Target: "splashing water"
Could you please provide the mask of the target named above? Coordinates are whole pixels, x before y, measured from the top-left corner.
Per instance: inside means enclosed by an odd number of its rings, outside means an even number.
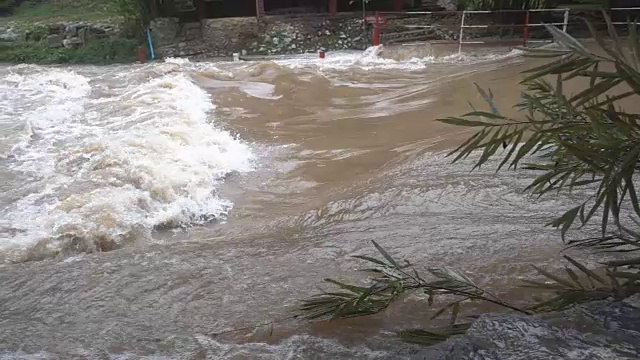
[[[126,239],[150,238],[150,230],[160,226],[172,227],[205,222],[224,216],[233,204],[216,196],[216,185],[229,173],[251,171],[253,155],[248,145],[211,124],[209,113],[214,109],[210,95],[198,87],[183,73],[166,74],[144,82],[122,86],[110,94],[101,94],[86,77],[73,72],[39,68],[38,73],[8,75],[2,85],[22,94],[26,101],[39,104],[20,116],[31,130],[31,136],[13,146],[11,170],[24,174],[28,180],[23,188],[29,193],[4,210],[3,234],[15,234],[0,243],[1,250],[22,249],[44,242],[49,250],[58,250],[69,242],[88,250],[118,247]]]

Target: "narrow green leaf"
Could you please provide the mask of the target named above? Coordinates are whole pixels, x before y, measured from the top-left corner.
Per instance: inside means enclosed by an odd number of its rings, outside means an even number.
[[[344,283],[337,281],[333,279],[324,279],[325,282],[328,282],[338,286],[343,289],[354,292],[354,293],[359,294],[363,292],[368,291],[368,288],[364,287],[361,287]]]
[[[499,165],[496,171],[498,171],[503,168],[503,167],[511,158],[515,151],[519,145],[522,139],[525,129],[520,129],[522,130],[518,130],[516,137],[512,140],[511,141],[511,147],[507,154],[503,159]]]
[[[639,40],[637,33],[637,27],[636,29],[637,22],[628,21],[629,42],[628,41],[632,57],[633,57],[635,68],[636,70],[640,70],[640,47],[638,46]]]
[[[603,263],[607,265],[607,266],[614,267],[618,267],[636,265],[640,265],[640,257],[636,258],[634,258],[618,260],[613,260],[605,262]]]
[[[565,290],[566,288],[560,285],[556,284],[550,284],[526,279],[522,279],[521,281],[526,284],[520,285],[520,287],[529,288],[543,289],[554,290]]]
[[[449,326],[449,328],[453,328],[456,323],[460,309],[460,304],[459,302],[455,302],[451,308],[451,316]]]
[[[553,280],[559,284],[563,285],[570,289],[575,289],[575,286],[570,282],[557,276],[550,273],[534,265],[531,266],[538,272],[544,276],[552,280]]]
[[[612,274],[611,275],[617,278],[629,279],[635,281],[640,281],[640,273],[622,272],[614,271],[610,273]]]
[[[577,274],[571,269],[570,268],[565,266],[565,269],[568,275],[575,284],[580,288],[584,288],[584,287],[579,280],[579,278]]]
[[[438,121],[448,124],[452,125],[470,127],[484,127],[493,125],[492,123],[484,122],[486,121],[472,120],[464,119],[462,118],[450,117],[448,118],[438,119]]]
[[[588,277],[593,279],[601,283],[606,285],[607,283],[605,280],[594,272],[590,270],[572,258],[570,257],[565,255],[564,258],[568,261],[575,267],[577,268],[588,276]]]
[[[473,111],[463,115],[463,117],[471,117],[469,116],[484,117],[490,119],[494,119],[505,120],[506,118],[498,114],[490,113],[491,112],[477,111]]]
[[[397,262],[381,247],[378,243],[373,240],[372,241],[373,244],[379,252],[384,256],[387,261],[397,269],[401,269],[401,268]]]
[[[372,257],[360,255],[355,255],[351,257],[353,257],[356,258],[370,262],[374,263],[379,265],[386,266],[387,264],[380,260],[376,259]]]
[[[560,227],[561,225],[561,236],[564,242],[565,235],[568,230],[573,223],[582,205],[573,208],[567,211],[559,218],[547,224],[547,226]]]

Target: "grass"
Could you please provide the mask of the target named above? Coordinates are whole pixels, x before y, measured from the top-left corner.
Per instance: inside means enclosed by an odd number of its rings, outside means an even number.
[[[137,40],[125,39],[105,39],[103,40],[95,40],[80,48],[49,48],[44,42],[32,42],[10,43],[0,42],[0,62],[15,63],[56,64],[64,63],[79,64],[99,64],[122,63],[133,63],[136,59],[136,48],[138,44]]]
[[[118,12],[119,8],[115,0],[31,0],[22,3],[19,7],[12,9],[12,16],[0,18],[0,26],[9,26],[20,32],[29,32],[29,39],[15,42],[0,42],[0,62],[13,63],[58,64],[62,63],[81,64],[95,64],[130,63],[136,60],[136,48],[139,44],[135,30]],[[85,45],[78,48],[51,48],[46,42],[50,24],[68,23],[81,21],[95,23],[101,22],[121,25],[122,31],[108,39],[93,39]]]
[[[0,25],[6,24],[13,21],[19,28],[31,26],[35,23],[47,24],[64,22],[85,21],[89,22],[104,21],[120,22],[122,19],[116,12],[111,0],[49,0],[44,2],[38,1],[28,1],[24,2],[18,7],[13,10],[13,16],[0,18]]]

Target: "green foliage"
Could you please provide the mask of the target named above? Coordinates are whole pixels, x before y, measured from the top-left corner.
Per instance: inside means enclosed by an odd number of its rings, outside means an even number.
[[[49,28],[45,25],[40,24],[36,24],[27,31],[28,35],[30,41],[40,41],[46,38],[46,37],[49,33]]]
[[[379,244],[371,241],[383,258],[363,256],[354,257],[368,262],[372,267],[361,270],[372,274],[369,286],[358,286],[341,282],[331,279],[324,280],[338,287],[339,291],[321,293],[303,301],[300,309],[302,318],[308,319],[329,318],[333,319],[354,317],[374,314],[384,310],[394,301],[410,292],[417,292],[426,297],[428,306],[433,306],[435,297],[446,297],[450,300],[436,312],[430,319],[436,319],[447,313],[449,314],[448,326],[435,330],[413,329],[398,333],[403,338],[413,343],[432,344],[443,340],[452,334],[464,332],[470,325],[469,321],[458,322],[458,316],[463,302],[483,301],[493,303],[509,309],[524,313],[528,312],[500,300],[495,296],[475,284],[463,274],[447,268],[427,268],[429,277],[419,274],[415,267],[406,260],[401,263],[388,254]]]
[[[139,23],[143,21],[144,15],[143,0],[110,0],[109,6],[111,7],[112,11],[125,19],[125,22],[134,23]]]
[[[527,56],[553,59],[551,63],[525,71],[522,83],[526,89],[516,107],[523,117],[516,119],[501,115],[490,90],[486,91],[476,85],[489,108],[485,111],[474,110],[462,116],[439,119],[444,123],[478,129],[476,133],[449,154],[455,163],[475,152],[480,155],[473,169],[483,166],[492,157],[502,157],[497,170],[504,168],[533,170],[540,173],[526,189],[539,196],[579,188],[592,189],[592,195],[547,225],[560,228],[562,239],[576,221],[583,227],[598,214],[602,231],[595,237],[570,241],[568,246],[587,248],[609,253],[630,254],[640,250],[640,205],[634,183],[636,169],[640,169],[640,115],[623,111],[619,105],[621,100],[637,100],[640,95],[640,46],[635,24],[629,24],[629,36],[626,42],[619,39],[608,16],[604,14],[608,26],[610,41],[604,41],[590,24],[593,35],[602,51],[598,53],[591,52],[575,39],[554,27],[547,27],[554,37],[557,48],[527,49]],[[640,292],[640,257],[603,261],[604,268],[598,271],[589,269],[566,255],[565,277],[533,267],[545,281],[525,280],[523,287],[553,293],[549,298],[532,300],[532,305],[525,309],[520,309],[503,301],[476,285],[461,273],[445,268],[428,268],[429,279],[425,279],[410,263],[396,260],[374,242],[382,258],[356,256],[374,265],[365,271],[372,273],[367,286],[357,286],[330,279],[325,280],[339,287],[340,291],[320,293],[302,302],[301,316],[308,319],[353,317],[373,314],[384,310],[393,302],[410,292],[419,292],[426,296],[428,306],[433,306],[435,297],[446,296],[447,303],[433,314],[432,319],[449,312],[449,325],[435,330],[413,329],[400,332],[399,336],[408,341],[429,345],[465,331],[471,322],[458,320],[462,305],[468,302],[480,301],[499,305],[510,311],[533,313],[562,310],[579,303],[610,298],[621,299]],[[590,86],[576,94],[566,94],[562,85],[567,81],[583,78]]]
[[[91,21],[108,19],[118,17],[118,14],[113,11],[112,0],[57,0],[53,1],[23,1],[19,6],[12,8],[12,16],[5,18],[8,21],[13,21],[24,22],[28,27],[35,22],[50,23],[54,23],[64,21]]]
[[[114,40],[95,40],[80,48],[49,48],[46,44],[38,43],[4,43],[0,42],[0,62],[49,64],[60,63],[91,64],[126,63],[135,61],[135,50],[138,44],[135,40],[123,39],[118,39]]]
[[[382,257],[353,256],[369,263],[371,267],[361,270],[370,274],[368,286],[359,286],[325,278],[327,283],[337,286],[339,290],[317,294],[302,302],[299,317],[310,320],[319,319],[337,319],[370,315],[383,311],[393,302],[410,293],[418,294],[427,298],[426,305],[431,308],[443,298],[444,303],[436,308],[430,320],[441,318],[445,314],[449,315],[447,325],[425,329],[409,329],[398,332],[398,336],[406,341],[426,345],[432,345],[442,341],[453,335],[464,333],[472,323],[471,316],[460,320],[463,307],[474,302],[484,302],[497,305],[506,310],[529,314],[562,310],[577,304],[610,298],[621,299],[640,291],[640,274],[630,271],[619,271],[614,267],[607,268],[604,274],[599,275],[570,257],[564,256],[569,265],[565,267],[566,277],[553,274],[534,266],[534,268],[546,281],[525,280],[522,287],[554,292],[549,299],[536,300],[527,308],[519,308],[500,299],[495,295],[477,285],[470,279],[461,273],[445,267],[425,269],[429,276],[424,276],[407,260],[401,261],[394,259],[376,242],[372,242]]]
[[[474,167],[480,167],[502,148],[508,149],[498,168],[506,166],[517,169],[524,159],[537,156],[538,161],[524,164],[524,168],[542,172],[526,189],[540,196],[554,191],[569,190],[577,187],[598,186],[593,195],[549,224],[561,228],[563,238],[568,229],[578,220],[582,226],[586,224],[601,210],[602,238],[606,235],[611,223],[619,230],[631,234],[621,221],[621,213],[624,202],[630,203],[635,218],[640,218],[640,208],[633,178],[640,161],[640,115],[625,112],[614,105],[625,98],[637,98],[640,94],[640,51],[635,23],[628,27],[630,35],[625,48],[610,24],[609,29],[613,45],[608,44],[592,29],[594,37],[605,53],[600,55],[590,52],[579,42],[556,28],[548,27],[561,47],[556,49],[529,49],[529,56],[558,59],[550,63],[527,71],[523,84],[527,89],[517,107],[525,114],[524,119],[513,119],[500,115],[490,94],[483,93],[491,108],[490,112],[476,111],[461,116],[440,120],[455,125],[481,127],[478,132],[451,153],[456,155],[454,162],[466,157],[473,151],[482,151],[482,155]],[[567,95],[563,90],[563,82],[574,78],[583,78],[589,80],[590,86],[577,94]],[[614,96],[608,94],[610,90],[624,83],[629,88]],[[556,75],[555,85],[546,79],[547,75]],[[616,71],[600,70],[608,65]]]

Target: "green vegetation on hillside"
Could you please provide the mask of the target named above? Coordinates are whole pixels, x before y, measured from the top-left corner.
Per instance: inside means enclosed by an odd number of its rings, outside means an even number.
[[[136,58],[136,47],[145,41],[142,30],[140,0],[62,0],[34,1],[21,2],[17,7],[11,9],[13,15],[0,18],[0,26],[10,24],[14,31],[25,34],[20,40],[0,42],[0,62],[23,63],[21,62],[46,64],[59,63],[98,64],[133,62]],[[63,48],[60,41],[67,35],[55,29],[57,24],[66,24],[75,22],[115,25],[121,31],[82,39],[82,44]],[[62,36],[62,39],[49,44],[46,38],[50,36]],[[69,35],[74,38],[80,35]]]
[[[113,0],[53,0],[49,1],[26,1],[11,10],[12,15],[0,19],[1,22],[34,23],[50,23],[80,21],[96,21],[107,20],[118,21],[121,17]]]
[[[502,158],[498,168],[526,169],[535,171],[539,174],[525,190],[540,196],[582,188],[592,194],[548,225],[561,229],[562,240],[577,223],[579,228],[598,218],[601,230],[590,238],[568,241],[568,246],[595,250],[603,254],[600,269],[592,270],[566,255],[566,274],[553,274],[536,267],[544,281],[526,281],[523,287],[532,288],[534,293],[552,293],[544,299],[532,299],[531,305],[525,308],[516,307],[477,285],[462,273],[446,268],[428,268],[423,272],[407,261],[393,258],[378,244],[374,243],[381,257],[355,256],[368,264],[369,282],[364,286],[325,279],[337,289],[318,294],[302,302],[300,317],[309,319],[344,318],[370,315],[380,312],[409,293],[420,293],[426,297],[425,306],[439,306],[432,318],[449,314],[448,326],[438,328],[405,330],[398,334],[406,340],[423,344],[432,344],[464,332],[470,327],[472,319],[459,319],[464,305],[470,302],[488,302],[506,309],[527,314],[561,310],[579,303],[605,299],[621,299],[640,292],[640,257],[635,256],[640,249],[640,203],[636,189],[635,174],[640,168],[640,114],[625,112],[619,105],[621,100],[636,99],[640,96],[640,44],[635,23],[629,25],[629,38],[625,43],[619,38],[605,13],[611,44],[600,38],[595,29],[590,28],[604,55],[593,53],[569,35],[553,27],[547,27],[560,47],[528,49],[528,56],[556,59],[551,63],[526,71],[522,83],[526,88],[520,103],[515,105],[523,114],[524,119],[512,119],[502,115],[495,104],[492,93],[477,87],[489,106],[489,111],[473,111],[462,116],[441,119],[444,123],[479,129],[474,135],[450,153],[456,162],[478,151],[480,157],[473,169],[485,165],[492,156]],[[589,81],[589,86],[577,94],[567,94],[563,89],[564,82],[580,77]],[[620,91],[613,96],[609,91],[615,88]],[[554,82],[549,81],[549,75],[556,78]]]
[[[136,48],[138,44],[137,40],[127,39],[102,39],[93,41],[84,46],[77,48],[51,48],[40,42],[22,42],[16,43],[0,42],[0,62],[20,63],[55,64],[60,63],[91,64],[130,63],[136,61]]]

